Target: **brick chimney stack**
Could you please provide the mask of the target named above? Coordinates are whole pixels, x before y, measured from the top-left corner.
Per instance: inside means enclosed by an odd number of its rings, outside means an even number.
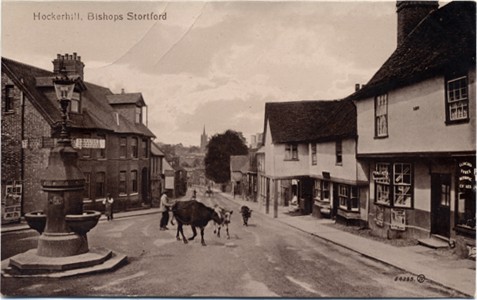
[[[84,73],[84,64],[81,60],[81,56],[77,56],[76,51],[71,55],[67,53],[65,55],[57,54],[57,59],[53,60],[54,70],[55,75],[59,75],[62,67],[65,68],[68,76],[76,75],[80,76],[83,81]]]
[[[434,10],[438,9],[439,6],[438,1],[397,1],[396,5],[398,17],[397,40],[397,46],[399,47],[403,41],[426,16]]]

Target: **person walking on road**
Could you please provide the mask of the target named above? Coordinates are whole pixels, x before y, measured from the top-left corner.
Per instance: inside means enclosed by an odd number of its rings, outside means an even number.
[[[166,230],[168,230],[167,225],[167,224],[169,220],[169,212],[171,208],[174,204],[174,201],[170,200],[167,196],[166,192],[163,192],[161,197],[160,199],[160,203],[159,210],[162,214],[160,222],[160,229],[161,231]]]
[[[103,200],[103,204],[105,207],[105,214],[107,218],[108,222],[109,221],[113,220],[113,207],[114,199],[112,198],[110,193],[108,193],[106,198]]]

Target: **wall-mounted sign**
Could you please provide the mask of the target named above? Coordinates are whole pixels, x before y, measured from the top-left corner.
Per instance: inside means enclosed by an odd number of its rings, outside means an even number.
[[[105,149],[105,139],[97,139],[83,138],[73,139],[73,146],[74,148],[83,149],[83,148],[90,149]]]
[[[373,174],[373,180],[378,181],[376,180],[389,181],[389,172],[387,171],[373,171],[372,176]]]
[[[459,189],[464,190],[470,190],[473,188],[474,178],[474,167],[472,162],[467,161],[463,161],[458,164],[459,168],[458,174],[459,185]]]
[[[390,224],[391,229],[396,230],[405,231],[406,227],[406,219],[405,210],[399,209],[391,209],[391,226]]]
[[[324,179],[330,179],[331,177],[330,178],[330,173],[328,172],[322,172],[322,175]]]
[[[384,208],[383,208],[380,206],[375,206],[375,224],[380,227],[383,227],[384,225]]]

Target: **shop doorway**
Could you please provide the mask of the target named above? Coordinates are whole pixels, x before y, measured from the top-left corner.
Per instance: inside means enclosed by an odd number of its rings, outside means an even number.
[[[431,199],[432,203],[431,212],[431,233],[439,235],[446,237],[450,237],[450,202],[451,180],[451,174],[431,174]]]

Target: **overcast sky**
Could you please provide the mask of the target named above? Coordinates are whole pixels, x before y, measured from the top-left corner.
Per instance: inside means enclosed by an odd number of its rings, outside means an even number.
[[[85,64],[85,81],[108,87],[115,93],[120,93],[122,88],[127,92],[141,92],[148,106],[148,125],[160,142],[189,145],[199,145],[204,124],[209,136],[230,129],[241,131],[249,142],[251,135],[263,131],[264,106],[266,102],[305,100],[331,100],[345,97],[353,92],[355,83],[366,83],[390,55],[396,46],[396,14],[394,1],[384,1],[230,2],[122,2],[46,2],[2,1],[2,56],[52,71],[52,60],[59,54],[78,52]],[[37,20],[34,15],[66,14],[78,13],[82,20]],[[139,14],[166,14],[166,20],[127,20],[128,12]],[[88,20],[91,13],[96,15],[123,16],[123,20]]]

